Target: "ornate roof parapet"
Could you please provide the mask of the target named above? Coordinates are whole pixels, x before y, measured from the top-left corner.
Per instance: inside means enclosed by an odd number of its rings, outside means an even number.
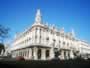
[[[46,22],[46,26],[48,26],[48,22]]]
[[[64,36],[64,27],[60,29],[60,35]]]
[[[54,30],[56,31],[54,32],[58,32],[57,25]]]
[[[52,25],[50,23],[49,27],[52,31]]]
[[[50,30],[53,30],[53,26],[50,24],[49,26]]]
[[[32,26],[27,26],[29,27],[25,28],[24,32],[25,30],[25,32],[29,30],[31,27]]]
[[[55,24],[52,24],[52,28],[54,31],[55,27]]]
[[[69,38],[69,36],[67,32],[65,35],[66,38]]]
[[[13,38],[17,38],[20,34],[20,32],[16,32],[15,37]]]
[[[56,33],[57,31],[57,27],[56,29],[55,24],[53,24],[52,27],[53,32]]]
[[[74,39],[74,37],[73,37],[71,32],[69,32],[66,34],[69,39]]]
[[[74,29],[71,29],[72,36],[75,37],[75,34]]]
[[[46,27],[48,27],[49,26],[47,22],[45,22],[47,23],[43,25]]]
[[[61,28],[60,33],[64,33],[64,28],[65,27]]]

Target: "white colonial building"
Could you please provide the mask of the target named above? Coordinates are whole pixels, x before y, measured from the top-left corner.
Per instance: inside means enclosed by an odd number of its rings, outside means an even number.
[[[77,39],[76,38],[73,31],[71,32],[66,33],[64,32],[64,28],[62,28],[59,30],[56,29],[54,25],[50,25],[50,26],[46,24],[43,24],[42,16],[40,10],[41,9],[38,9],[36,15],[34,24],[30,27],[28,28],[24,31],[20,33],[16,34],[16,35],[13,42],[11,52],[12,50],[11,54],[12,52],[12,57],[22,56],[26,59],[41,60],[48,60],[54,58],[55,54],[57,51],[60,52],[60,56],[59,54],[60,59],[65,59],[74,58],[76,56],[81,54],[82,53],[89,53],[90,55],[90,46],[86,43],[84,43],[84,42]]]

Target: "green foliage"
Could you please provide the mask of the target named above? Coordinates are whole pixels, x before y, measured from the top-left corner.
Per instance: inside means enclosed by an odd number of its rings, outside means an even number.
[[[3,27],[1,24],[0,26],[0,40],[2,40],[7,37],[8,37],[9,28]]]
[[[1,43],[0,44],[0,54],[3,49],[5,51],[4,45]]]

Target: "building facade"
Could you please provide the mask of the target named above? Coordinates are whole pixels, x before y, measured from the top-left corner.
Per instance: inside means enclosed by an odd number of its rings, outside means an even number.
[[[12,46],[11,50],[12,56],[13,57],[22,56],[26,59],[29,60],[27,59],[31,60],[29,59],[38,60],[48,60],[54,58],[56,52],[58,51],[60,53],[59,58],[62,59],[66,59],[75,58],[75,56],[76,56],[81,53],[82,53],[83,48],[81,47],[83,46],[81,41],[75,38],[75,35],[73,29],[72,32],[65,33],[64,30],[64,28],[62,28],[59,30],[56,29],[54,25],[50,25],[50,27],[48,24],[44,24],[42,19],[42,15],[41,14],[40,9],[38,9],[36,14],[34,24],[30,27],[29,27],[22,32],[15,35],[15,36]],[[90,47],[88,46],[89,54],[90,52]],[[84,50],[86,51],[85,48]],[[86,44],[85,45],[86,47]]]

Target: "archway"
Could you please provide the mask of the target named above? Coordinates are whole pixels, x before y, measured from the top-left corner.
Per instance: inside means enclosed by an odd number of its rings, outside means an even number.
[[[49,50],[46,50],[46,60],[49,56]]]
[[[40,50],[39,48],[37,53],[38,59],[41,59],[41,48]]]

